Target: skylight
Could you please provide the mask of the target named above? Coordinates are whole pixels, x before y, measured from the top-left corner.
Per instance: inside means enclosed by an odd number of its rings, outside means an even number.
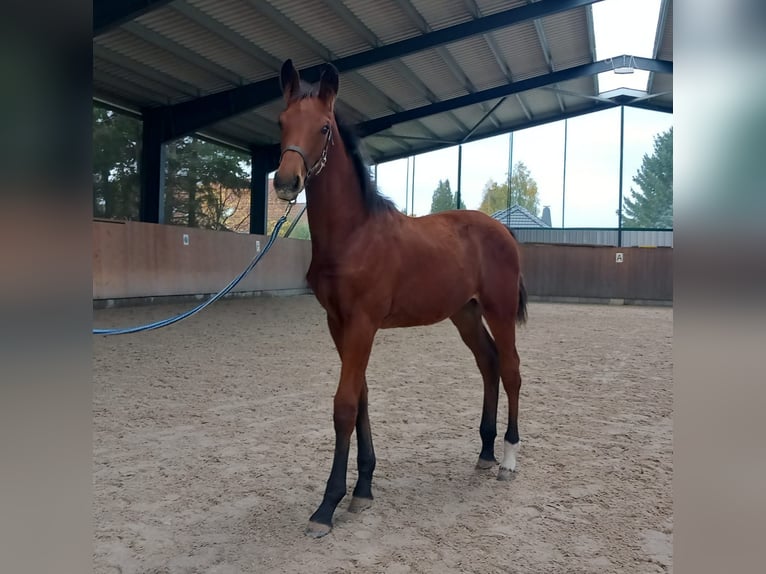
[[[592,5],[595,46],[597,60],[615,58],[615,67],[622,66],[623,59],[617,57],[623,55],[653,58],[654,43],[662,0],[605,0]],[[641,70],[636,70],[631,73],[619,74],[610,71],[598,75],[599,91],[603,93],[620,88],[627,88],[646,92],[649,72]]]

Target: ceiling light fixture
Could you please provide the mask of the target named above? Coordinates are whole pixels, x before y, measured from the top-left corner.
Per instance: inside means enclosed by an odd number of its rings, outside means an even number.
[[[624,55],[615,59],[614,58],[610,59],[613,69],[614,74],[633,74],[635,70],[636,64],[634,56]]]

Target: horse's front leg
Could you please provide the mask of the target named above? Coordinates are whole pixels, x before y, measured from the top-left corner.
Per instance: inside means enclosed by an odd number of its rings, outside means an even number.
[[[339,344],[342,363],[340,381],[334,400],[334,411],[333,416],[336,439],[333,463],[323,499],[320,505],[310,518],[307,534],[314,537],[325,536],[332,528],[332,519],[335,509],[346,493],[346,484],[350,439],[356,424],[365,384],[365,373],[375,333],[375,329],[369,321],[357,319],[340,327],[336,343]]]

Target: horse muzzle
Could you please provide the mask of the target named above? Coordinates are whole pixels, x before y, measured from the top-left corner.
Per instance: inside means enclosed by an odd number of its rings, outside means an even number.
[[[281,199],[287,201],[293,201],[300,193],[304,186],[304,180],[300,173],[293,174],[281,173],[277,171],[274,177],[274,188],[277,196]]]

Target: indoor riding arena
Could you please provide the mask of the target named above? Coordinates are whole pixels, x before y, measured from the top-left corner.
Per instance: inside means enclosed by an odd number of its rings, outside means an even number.
[[[672,0],[657,0],[647,56],[597,53],[599,8],[615,0],[515,0],[248,1],[244,0],[94,1],[94,123],[93,328],[107,331],[93,336],[93,498],[94,572],[108,574],[212,573],[666,573],[672,571],[673,381],[673,223],[647,225],[623,208],[636,170],[623,166],[624,118],[632,111],[672,115]],[[554,216],[510,204],[490,215],[515,233],[529,302],[527,322],[515,328],[521,375],[518,465],[510,481],[498,480],[498,467],[478,469],[484,384],[475,359],[449,319],[432,325],[378,330],[366,370],[370,424],[377,460],[372,481],[373,503],[361,512],[348,511],[358,474],[356,432],[351,440],[346,495],[334,513],[332,530],[320,539],[305,535],[309,518],[323,499],[336,443],[332,409],[342,370],[325,312],[305,277],[319,244],[305,221],[312,212],[302,193],[285,222],[273,179],[283,148],[277,119],[285,104],[280,87],[280,67],[290,57],[304,79],[318,81],[321,64],[331,62],[341,75],[336,108],[351,120],[369,155],[370,175],[380,182],[391,163],[452,147],[458,160],[455,207],[472,209],[464,152],[488,138],[611,111],[615,114],[620,176],[613,182],[615,227],[563,225],[575,216],[576,152],[554,164],[566,174]],[[202,305],[241,273],[256,255],[263,258],[219,300],[168,326],[156,325]],[[645,89],[603,89],[604,77],[626,73],[646,74]],[[508,402],[501,384],[495,454],[502,461]],[[411,193],[397,207],[410,216],[415,192],[414,160]]]

